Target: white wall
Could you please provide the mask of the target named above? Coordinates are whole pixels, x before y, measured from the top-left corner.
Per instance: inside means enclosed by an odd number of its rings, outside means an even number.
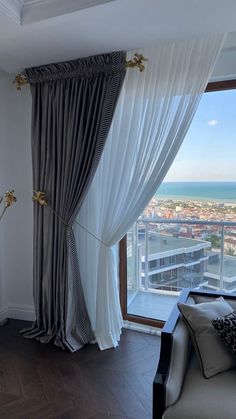
[[[17,203],[13,205],[6,212],[0,227],[0,294],[0,318],[7,317],[26,319],[34,319],[32,291],[32,228],[33,224],[32,215],[32,211],[33,207],[31,198],[32,194],[32,180],[30,135],[31,101],[30,92],[28,86],[19,92],[12,83],[13,76],[0,72],[0,196],[7,189],[14,189],[17,197]]]
[[[4,315],[4,303],[6,296],[5,297],[4,280],[4,268],[3,253],[4,233],[3,222],[1,222],[0,227],[0,321]],[[0,186],[4,185],[5,181],[6,163],[4,159],[3,151],[3,145],[2,136],[0,132]],[[4,86],[4,79],[3,77],[4,73],[0,72],[0,126],[4,125],[3,124],[3,113],[4,115],[3,108],[4,102],[5,101],[1,100],[2,96],[1,92],[3,92]],[[2,187],[0,187],[0,197],[1,195],[2,197],[3,193]],[[0,210],[1,212],[3,207],[1,205]]]

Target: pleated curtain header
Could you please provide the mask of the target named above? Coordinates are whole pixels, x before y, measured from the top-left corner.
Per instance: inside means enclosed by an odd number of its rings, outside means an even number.
[[[125,71],[125,65],[126,53],[121,51],[87,57],[69,61],[56,63],[25,69],[24,74],[30,84],[49,82],[71,78],[79,78],[93,75],[101,73],[112,73]]]

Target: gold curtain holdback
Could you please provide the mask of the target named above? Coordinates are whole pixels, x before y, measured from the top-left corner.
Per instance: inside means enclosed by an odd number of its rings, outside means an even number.
[[[13,203],[17,201],[17,199],[15,195],[15,191],[13,190],[9,190],[11,191],[6,191],[5,196],[5,206],[6,208],[10,207]]]
[[[13,190],[8,190],[10,191],[6,191],[4,195],[4,198],[2,197],[0,197],[0,203],[2,203],[3,199],[4,199],[4,208],[0,216],[0,222],[7,208],[9,208],[11,205],[17,201],[17,199],[15,195],[15,191]]]
[[[32,200],[34,203],[38,203],[40,205],[49,209],[62,223],[71,229],[72,229],[72,225],[69,224],[49,205],[46,199],[45,194],[46,196],[45,192],[33,190],[33,195]],[[74,220],[74,223],[78,225],[79,226],[91,236],[101,243],[102,244],[107,247],[110,247],[98,237],[94,234],[81,225],[78,221]]]
[[[45,192],[37,191],[33,190],[33,194],[34,194],[32,198],[33,203],[34,202],[38,202],[38,203],[43,206],[47,206],[48,205],[47,201],[45,197]]]

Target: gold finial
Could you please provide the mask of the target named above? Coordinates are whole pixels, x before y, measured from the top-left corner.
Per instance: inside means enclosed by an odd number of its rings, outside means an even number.
[[[14,85],[15,83],[17,91],[18,90],[22,90],[20,89],[27,84],[28,84],[28,81],[26,77],[22,74],[17,74],[14,81],[13,82]]]
[[[15,191],[13,190],[9,190],[11,191],[6,191],[4,198],[5,198],[5,208],[6,208],[10,207],[13,203],[17,201],[15,194]]]
[[[148,59],[144,58],[145,57],[141,54],[135,53],[134,56],[133,60],[130,60],[126,61],[126,67],[128,68],[132,68],[136,67],[140,69],[139,70],[140,72],[144,71],[145,67],[143,63],[143,61],[148,61]]]
[[[45,197],[45,192],[37,191],[33,190],[34,195],[33,195],[32,199],[34,202],[38,202],[39,204],[43,206],[47,206],[48,205],[47,201]]]

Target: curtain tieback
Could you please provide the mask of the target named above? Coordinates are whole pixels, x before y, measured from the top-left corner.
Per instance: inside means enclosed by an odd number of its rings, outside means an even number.
[[[45,192],[33,190],[33,194],[34,194],[32,198],[33,202],[40,204],[40,205],[48,208],[62,223],[72,230],[72,225],[70,224],[62,217],[49,205],[45,195]],[[75,220],[74,222],[78,225],[91,236],[101,243],[102,244],[107,247],[110,247],[98,237],[94,234],[81,225],[78,221]]]

